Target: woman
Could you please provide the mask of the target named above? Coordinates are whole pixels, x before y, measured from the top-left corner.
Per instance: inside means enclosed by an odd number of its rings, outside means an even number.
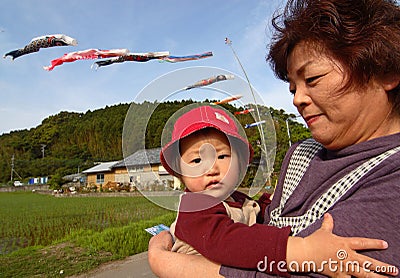
[[[308,236],[321,226],[323,213],[329,212],[335,220],[334,234],[342,236],[355,236],[385,239],[389,244],[389,248],[382,251],[361,251],[362,254],[399,267],[400,233],[399,228],[400,210],[398,203],[400,194],[400,8],[391,0],[289,0],[284,13],[274,18],[273,23],[276,31],[269,52],[268,59],[278,77],[289,83],[289,90],[294,96],[293,103],[306,122],[314,139],[295,144],[288,152],[282,166],[280,181],[276,189],[271,205],[267,208],[265,224],[280,226],[291,226],[294,236]],[[153,270],[162,277],[201,277],[217,277],[217,273],[226,277],[260,277],[268,275],[259,272],[222,267],[203,258],[167,252],[170,242],[168,234],[163,234],[151,240],[149,247],[149,261]],[[352,259],[354,254],[338,252],[337,263]],[[383,270],[375,268],[376,273],[368,273],[374,277]],[[331,227],[322,227],[326,232],[330,232]],[[332,275],[338,275],[337,271],[332,268]],[[167,266],[164,260],[170,260]],[[357,268],[352,274],[357,275]]]

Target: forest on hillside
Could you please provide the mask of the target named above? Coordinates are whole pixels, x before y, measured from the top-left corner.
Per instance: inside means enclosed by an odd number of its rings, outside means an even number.
[[[123,159],[123,137],[124,121],[129,110],[134,117],[133,125],[143,125],[143,121],[149,117],[148,113],[149,109],[155,108],[147,125],[145,133],[145,148],[159,147],[161,143],[161,135],[165,124],[171,115],[179,109],[194,102],[190,100],[186,101],[149,102],[126,104],[120,104],[82,113],[64,111],[44,119],[40,125],[32,129],[14,131],[0,136],[0,183],[9,183],[11,175],[11,166],[14,162],[14,179],[21,178],[26,182],[29,178],[44,176],[55,179],[71,174],[77,173],[93,166],[95,162],[103,162]],[[294,120],[295,115],[286,113],[283,109],[277,110],[270,107],[260,107],[272,115],[276,133],[277,146],[274,170],[278,173],[284,156],[289,146],[289,141],[286,122],[289,126],[292,142],[311,137],[308,129]],[[254,129],[246,129],[246,134],[250,142],[255,146],[259,136]],[[251,118],[251,114],[237,116],[238,121],[242,123],[249,123],[255,121]],[[222,104],[223,107],[232,113],[243,109],[243,107],[236,107],[229,104]],[[139,136],[139,134],[133,134],[129,136]],[[255,156],[259,155],[256,148]]]

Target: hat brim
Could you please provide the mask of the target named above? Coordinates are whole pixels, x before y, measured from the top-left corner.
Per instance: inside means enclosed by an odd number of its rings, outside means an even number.
[[[201,129],[198,126],[198,122],[186,128],[182,134],[179,139],[173,140],[163,147],[160,153],[160,159],[161,163],[168,173],[174,176],[179,176],[181,175],[171,168],[177,168],[177,159],[180,158],[179,145],[179,141],[195,133],[208,128],[213,128],[227,135],[231,146],[235,145],[233,140],[238,140],[238,142],[242,143],[244,147],[248,153],[248,164],[253,160],[254,151],[250,143],[244,138],[237,134],[231,134],[225,130],[223,130],[217,126],[211,123],[202,123]],[[184,132],[188,130],[190,132]]]

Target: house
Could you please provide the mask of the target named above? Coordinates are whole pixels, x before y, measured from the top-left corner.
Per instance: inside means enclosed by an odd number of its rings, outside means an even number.
[[[74,192],[79,188],[86,184],[86,174],[82,173],[77,173],[73,174],[67,175],[62,178],[65,182],[62,186],[62,188],[69,191],[70,192]]]
[[[161,164],[160,155],[161,148],[155,148],[151,149],[145,149],[139,150],[113,166],[115,173],[115,181],[124,183],[126,182],[130,182],[140,190],[163,190],[169,187],[174,181],[173,177],[169,174]]]
[[[87,175],[87,185],[99,187],[108,183],[117,183],[123,185],[129,185],[140,190],[166,190],[173,186],[176,187],[176,181],[165,169],[161,164],[160,157],[161,148],[155,148],[151,149],[147,149],[139,150],[124,159],[120,161],[104,162],[82,172]]]
[[[86,183],[87,181],[87,186],[94,186],[99,187],[104,184],[108,183],[109,181],[114,182],[115,180],[115,174],[112,168],[113,166],[119,162],[120,161],[114,161],[110,162],[102,162],[93,167],[83,171],[82,173],[86,174],[87,176]]]

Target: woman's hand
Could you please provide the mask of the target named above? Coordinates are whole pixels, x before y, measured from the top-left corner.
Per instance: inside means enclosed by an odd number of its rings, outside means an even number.
[[[173,239],[171,234],[167,231],[163,231],[158,234],[154,236],[150,239],[148,248],[150,253],[151,250],[155,252],[160,251],[169,251],[172,249],[173,243]]]
[[[171,234],[167,231],[163,231],[150,239],[148,249],[148,259],[151,269],[158,277],[165,278],[174,278],[178,277],[182,278],[189,277],[191,278],[196,277],[223,277],[219,275],[220,265],[212,262],[199,255],[189,255],[180,253],[170,252],[173,242]]]
[[[167,277],[168,273],[163,273],[164,258],[169,254],[171,249],[173,244],[173,240],[171,234],[167,231],[163,231],[158,234],[152,237],[149,242],[148,249],[148,258],[149,264],[153,272],[159,277]]]
[[[357,277],[383,277],[389,275],[396,276],[398,271],[396,267],[384,263],[356,252],[357,250],[380,249],[385,249],[389,246],[384,240],[355,237],[340,237],[333,234],[332,232],[334,224],[332,216],[326,213],[321,228],[305,238],[295,237],[290,237],[288,242],[287,257],[288,270],[295,272],[318,272],[333,277],[346,277],[350,275]]]

